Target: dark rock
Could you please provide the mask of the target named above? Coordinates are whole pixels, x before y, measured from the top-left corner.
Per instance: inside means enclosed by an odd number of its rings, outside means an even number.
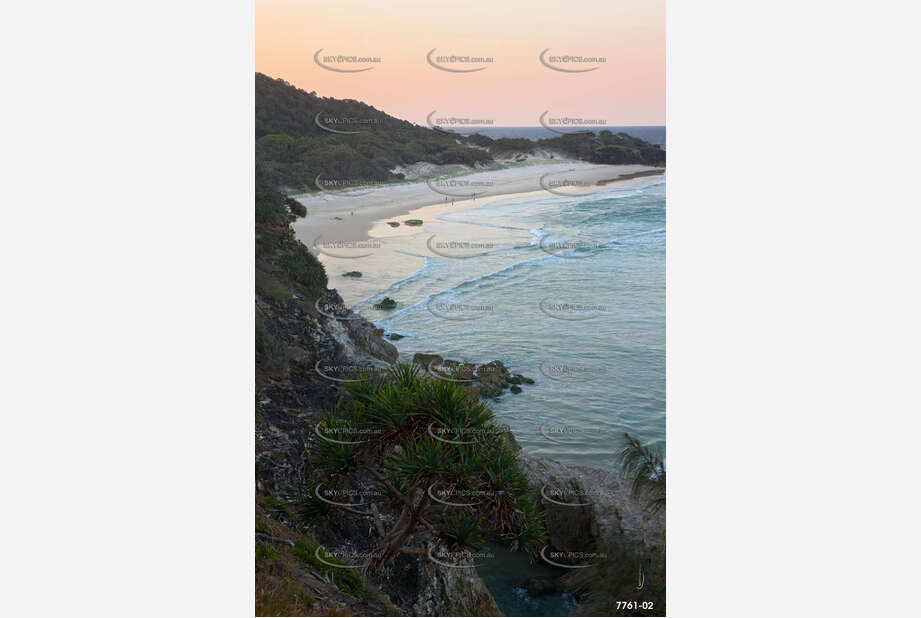
[[[501,395],[503,388],[507,387],[507,381],[509,376],[509,372],[504,366],[501,361],[496,360],[477,368],[476,375],[479,380],[480,396],[484,398],[494,398]]]
[[[499,424],[498,427],[500,434],[506,444],[513,452],[517,453],[522,450],[508,424]]]
[[[585,492],[577,472],[553,460],[529,456],[522,450],[517,459],[520,468],[527,478],[556,502],[542,500],[545,511],[545,520],[549,543],[556,549],[567,552],[589,552],[594,550],[599,530],[592,504],[585,504],[591,501],[585,498]]]
[[[417,561],[418,569],[416,577],[420,583],[414,600],[411,606],[411,615],[418,616],[504,616],[483,582],[472,567],[474,561],[467,559],[462,568],[450,568],[426,559]]]
[[[559,503],[591,503],[585,506],[567,506],[555,504],[544,498],[545,520],[550,544],[556,549],[569,552],[592,551],[598,541],[608,542],[612,539],[621,539],[628,542],[643,545],[654,552],[664,548],[665,532],[664,513],[649,515],[641,501],[632,500],[630,481],[610,471],[586,467],[568,467],[554,460],[535,457],[521,451],[516,460],[527,479]]]
[[[390,221],[392,222],[387,222],[388,225],[395,228],[400,226],[400,223],[398,222]]]
[[[287,351],[288,357],[292,362],[300,364],[310,364],[312,356],[307,351],[302,348],[295,346],[288,346]]]
[[[418,219],[411,219],[403,222],[405,225],[412,226],[421,226],[423,223],[423,221]]]
[[[511,385],[510,389],[512,393],[517,394],[521,393],[522,391],[521,387],[520,387],[516,385]]]
[[[388,336],[390,340],[399,340],[405,337],[406,336],[396,333],[392,333]]]
[[[533,597],[537,597],[560,592],[560,587],[553,580],[531,577],[525,583],[525,588],[529,596]]]
[[[434,354],[416,353],[413,358],[413,363],[420,365],[427,370],[430,365],[441,365],[444,359],[439,355]]]
[[[472,363],[463,363],[452,360],[444,360],[441,364],[442,366],[447,368],[446,375],[452,379],[456,380],[471,381],[475,378],[476,365]]]
[[[388,310],[393,309],[397,306],[397,302],[393,299],[389,297],[385,297],[382,301],[374,305],[374,308],[382,310]]]
[[[346,277],[354,277],[358,278],[362,277],[362,273],[359,271],[350,271],[345,273],[341,276]]]

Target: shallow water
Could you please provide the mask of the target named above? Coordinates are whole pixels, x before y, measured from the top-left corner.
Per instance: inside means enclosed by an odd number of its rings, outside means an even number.
[[[564,574],[564,569],[555,568],[540,561],[532,563],[524,552],[512,552],[499,543],[488,542],[485,551],[494,557],[483,560],[477,571],[505,616],[569,616],[577,604],[571,595],[564,593],[530,597],[524,587],[526,580],[531,577],[546,579],[555,579]]]

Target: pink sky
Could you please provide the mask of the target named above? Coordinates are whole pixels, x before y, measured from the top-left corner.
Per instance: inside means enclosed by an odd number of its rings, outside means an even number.
[[[537,126],[540,114],[549,109],[549,116],[564,116],[606,120],[609,125],[665,125],[665,4],[659,0],[614,0],[568,3],[528,0],[450,2],[399,0],[380,2],[293,0],[256,0],[255,55],[256,70],[322,96],[357,99],[400,118],[423,124],[428,114],[492,120],[495,126]],[[430,67],[425,56],[434,47],[441,53],[495,58],[485,70],[472,73],[450,73]],[[605,63],[557,66],[601,68],[587,73],[565,73],[548,69],[539,62],[539,53],[550,47],[549,55],[575,55],[607,58]],[[323,54],[382,58],[380,64],[340,64],[332,66],[374,69],[358,73],[340,73],[326,70],[314,63],[314,53],[323,47]],[[458,64],[461,68],[485,66]]]

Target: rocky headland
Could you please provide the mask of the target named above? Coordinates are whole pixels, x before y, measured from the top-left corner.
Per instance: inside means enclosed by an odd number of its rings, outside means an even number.
[[[431,556],[440,545],[437,533],[423,526],[407,538],[399,553],[379,569],[367,568],[382,540],[398,523],[400,515],[380,489],[379,461],[364,462],[340,490],[362,499],[338,501],[352,506],[321,505],[305,492],[316,490],[317,424],[335,405],[345,378],[332,375],[331,367],[385,371],[398,359],[398,348],[382,337],[383,331],[345,308],[334,290],[312,303],[297,298],[287,303],[257,294],[256,309],[262,328],[284,358],[283,362],[257,363],[256,442],[256,498],[257,596],[264,608],[278,605],[305,615],[449,615],[490,616],[503,615],[470,561],[463,557],[448,567]],[[630,482],[608,471],[584,467],[571,467],[523,452],[506,426],[505,441],[515,453],[517,467],[540,493],[540,507],[547,534],[547,550],[542,558],[562,563],[580,561],[567,556],[603,556],[606,548],[630,545],[648,555],[664,553],[664,517],[649,517],[631,495]],[[511,372],[498,360],[478,365],[444,359],[438,354],[416,354],[412,362],[433,378],[460,383],[481,399],[495,398],[513,386],[531,384],[534,380]],[[584,586],[563,577],[553,582],[529,581],[523,573],[521,583],[534,593],[562,591],[584,592]]]

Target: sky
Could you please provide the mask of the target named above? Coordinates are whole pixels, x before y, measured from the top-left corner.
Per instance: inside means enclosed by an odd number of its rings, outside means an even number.
[[[257,0],[255,6],[255,70],[324,96],[360,100],[397,117],[423,125],[431,112],[444,116],[490,121],[495,126],[538,126],[540,116],[602,120],[611,125],[665,125],[665,0],[607,0],[566,3],[543,0],[488,0],[457,2],[402,0],[359,1],[355,0]],[[436,60],[441,55],[492,57],[492,63],[449,63]],[[381,58],[376,63],[323,61],[326,55]],[[563,55],[602,58],[605,62],[563,63],[553,58]],[[433,63],[446,68],[487,68],[473,72],[453,72],[436,69],[427,61],[427,54],[434,48]],[[337,72],[320,67],[313,57],[321,48],[320,61],[327,66],[352,69],[374,67],[362,72]],[[554,70],[541,63],[540,55],[547,48],[544,58],[554,68],[593,68],[597,70],[576,73]]]

